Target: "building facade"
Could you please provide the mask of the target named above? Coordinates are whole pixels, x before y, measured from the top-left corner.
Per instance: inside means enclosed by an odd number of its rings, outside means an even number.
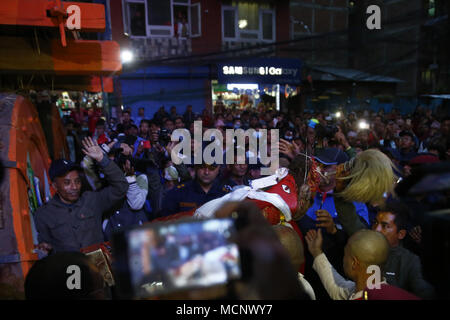
[[[133,62],[124,66],[124,72],[115,83],[120,92],[116,100],[118,104],[131,107],[134,113],[141,106],[146,107],[147,116],[152,116],[163,104],[167,109],[172,105],[179,107],[178,111],[183,111],[186,105],[191,104],[195,112],[201,112],[206,107],[212,107],[213,80],[217,80],[217,66],[229,60],[257,57],[279,57],[283,54],[276,42],[290,41],[289,1],[285,0],[278,1],[172,0],[110,0],[112,38],[120,43],[122,51],[129,50],[134,56]]]

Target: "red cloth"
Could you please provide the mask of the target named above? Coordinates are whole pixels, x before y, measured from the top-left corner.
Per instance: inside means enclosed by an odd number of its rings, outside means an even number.
[[[421,300],[421,299],[409,292],[397,287],[387,284],[381,284],[380,289],[366,289],[365,292],[367,292],[367,300]],[[363,298],[360,300],[365,300],[366,293],[363,293]]]
[[[149,222],[150,223],[157,222],[161,222],[175,220],[191,216],[193,216],[197,208],[194,208],[188,211],[185,211],[177,213],[171,215],[158,218],[155,219]]]
[[[433,155],[425,154],[427,155],[420,155],[415,157],[409,161],[409,165],[419,165],[429,163],[435,163],[440,162],[439,158],[437,156]]]

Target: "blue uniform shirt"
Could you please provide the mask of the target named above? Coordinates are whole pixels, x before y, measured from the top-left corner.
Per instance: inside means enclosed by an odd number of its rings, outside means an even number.
[[[322,193],[317,192],[313,205],[309,208],[306,214],[307,215],[314,220],[317,218],[315,212],[320,209],[327,210],[333,218],[336,224],[339,224],[338,218],[338,214],[335,207],[333,194],[328,192],[326,199],[322,204]],[[363,203],[353,202],[354,207],[355,205],[356,212],[359,216],[363,218],[370,227],[369,216],[367,206]]]
[[[163,197],[162,206],[161,216],[166,216],[199,207],[205,203],[221,197],[229,192],[217,178],[208,193],[205,193],[204,191],[196,180],[190,181],[184,184],[182,184],[171,190]]]

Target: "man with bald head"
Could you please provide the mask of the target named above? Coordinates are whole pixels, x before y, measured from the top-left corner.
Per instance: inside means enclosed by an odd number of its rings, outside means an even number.
[[[345,274],[351,281],[345,279],[339,274],[335,270],[322,251],[322,236],[320,228],[318,231],[312,229],[305,235],[309,250],[314,258],[313,269],[318,273],[321,280],[328,293],[333,300],[414,300],[418,298],[408,292],[396,287],[387,284],[385,278],[381,279],[381,270],[389,254],[389,243],[383,235],[377,232],[370,230],[361,230],[353,234],[349,239],[344,250],[343,266]],[[380,278],[377,280],[377,271]]]

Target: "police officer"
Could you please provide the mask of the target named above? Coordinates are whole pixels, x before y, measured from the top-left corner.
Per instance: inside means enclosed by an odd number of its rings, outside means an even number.
[[[246,163],[234,163],[236,164],[228,165],[227,168],[229,172],[229,176],[227,180],[226,178],[223,183],[225,188],[229,191],[231,191],[234,187],[239,186],[248,186],[250,185],[250,181],[247,175],[248,171],[248,166],[250,166]]]
[[[184,211],[188,211],[201,206],[205,203],[223,196],[228,192],[218,178],[219,172],[219,166],[215,164],[203,164],[199,165],[195,165],[195,179],[184,184],[182,184],[171,190],[164,196],[162,203],[162,209],[160,212],[159,216],[166,216]]]
[[[233,164],[227,164],[225,173],[223,175],[223,184],[226,190],[230,193],[235,187],[242,186],[250,186],[250,180],[248,175],[249,169],[249,158],[245,155],[239,155],[239,147],[234,150],[234,160]],[[226,155],[223,156],[226,162]]]

